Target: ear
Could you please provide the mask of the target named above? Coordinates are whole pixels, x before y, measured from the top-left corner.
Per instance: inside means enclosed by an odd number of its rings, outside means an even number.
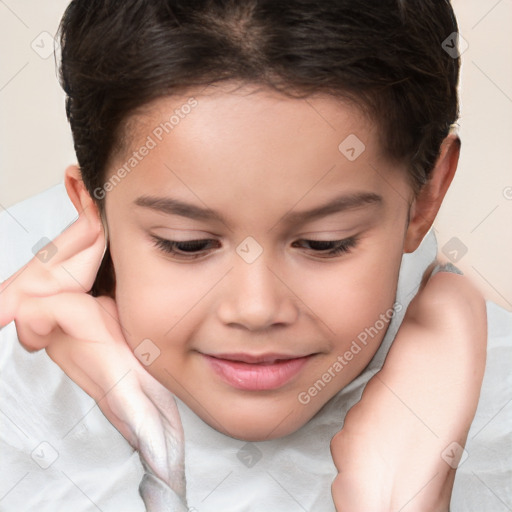
[[[101,222],[101,218],[99,210],[96,204],[93,200],[88,192],[82,179],[80,169],[75,165],[70,165],[65,172],[65,185],[67,193],[69,197],[80,216],[84,215],[89,221],[94,223]]]
[[[404,243],[404,252],[409,253],[415,251],[425,236],[432,225],[448,189],[456,172],[460,151],[460,139],[456,134],[451,134],[446,137],[441,145],[440,154],[429,180],[422,188],[412,203],[409,214],[409,222]]]

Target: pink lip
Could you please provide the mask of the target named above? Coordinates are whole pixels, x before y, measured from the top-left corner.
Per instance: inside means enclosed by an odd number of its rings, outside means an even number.
[[[228,384],[238,389],[257,391],[262,390],[268,390],[280,388],[296,376],[313,355],[297,357],[275,354],[268,354],[260,356],[255,356],[247,354],[224,354],[214,356],[203,354],[212,369]]]

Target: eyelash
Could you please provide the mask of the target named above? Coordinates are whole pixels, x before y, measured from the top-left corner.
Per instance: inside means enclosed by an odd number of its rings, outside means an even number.
[[[166,253],[171,254],[184,259],[195,259],[204,255],[204,253],[196,252],[197,251],[204,250],[204,245],[216,240],[205,239],[199,240],[181,241],[183,242],[169,240],[154,236],[152,236],[155,244],[159,249]],[[195,249],[195,251],[190,251],[190,249]],[[184,252],[179,252],[184,250]]]
[[[161,238],[160,237],[152,236],[155,246],[164,252],[183,259],[196,259],[205,255],[206,246],[217,240],[205,239],[185,241],[180,242]],[[358,238],[354,236],[349,238],[341,240],[326,241],[322,240],[299,240],[291,244],[295,247],[299,246],[305,243],[309,245],[311,250],[320,258],[332,258],[344,254],[350,253],[353,248],[355,248],[358,242]],[[335,246],[328,251],[325,246]],[[316,250],[311,247],[318,243]],[[318,245],[325,247],[322,249],[318,249]]]
[[[318,255],[321,257],[333,257],[337,256],[341,254],[346,254],[350,252],[357,244],[358,240],[355,236],[346,239],[330,241],[318,240],[300,240],[291,244],[295,247],[302,242],[303,243],[307,243],[314,252],[319,253]],[[320,246],[324,246],[323,249],[319,249],[315,250],[313,248],[314,244],[318,244]],[[324,247],[329,245],[334,245],[334,248],[327,250],[328,249]],[[324,256],[320,256],[321,253]]]

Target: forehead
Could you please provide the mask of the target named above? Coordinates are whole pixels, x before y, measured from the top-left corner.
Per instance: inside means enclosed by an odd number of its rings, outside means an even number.
[[[262,141],[275,140],[278,134],[281,144],[287,139],[291,143],[302,135],[332,135],[336,138],[358,133],[367,140],[374,136],[375,124],[362,110],[347,100],[324,94],[318,94],[303,98],[294,98],[266,88],[253,85],[228,82],[188,90],[182,94],[160,98],[140,108],[125,124],[123,136],[125,149],[133,149],[150,134],[154,135],[158,143],[167,141],[159,140],[170,134],[197,139],[210,140],[215,137],[228,143],[238,140],[253,140],[252,144],[246,145],[244,149],[248,150]]]
[[[233,194],[247,199],[245,206],[265,198],[276,202],[298,200],[307,192],[314,200],[315,196],[307,191],[314,190],[318,200],[325,200],[333,189],[341,186],[349,192],[381,188],[381,173],[396,172],[397,166],[383,158],[376,125],[354,105],[331,96],[319,95],[301,99],[293,98],[269,90],[225,85],[187,91],[186,94],[158,99],[133,116],[126,126],[128,146],[116,159],[111,172],[129,160],[133,152],[145,146],[151,146],[129,177],[132,193],[142,190],[151,195],[180,191],[189,196],[216,197],[219,204],[234,201]]]

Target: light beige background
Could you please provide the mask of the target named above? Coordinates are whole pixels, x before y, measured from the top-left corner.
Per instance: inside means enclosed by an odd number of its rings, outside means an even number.
[[[435,225],[440,249],[471,277],[487,297],[512,311],[512,0],[453,0],[461,33],[468,46],[462,58],[460,133],[463,147],[459,170]],[[52,40],[68,0],[0,0],[0,211],[61,181],[65,167],[75,161],[70,132],[65,116],[63,93],[58,83],[54,54],[50,55]]]

